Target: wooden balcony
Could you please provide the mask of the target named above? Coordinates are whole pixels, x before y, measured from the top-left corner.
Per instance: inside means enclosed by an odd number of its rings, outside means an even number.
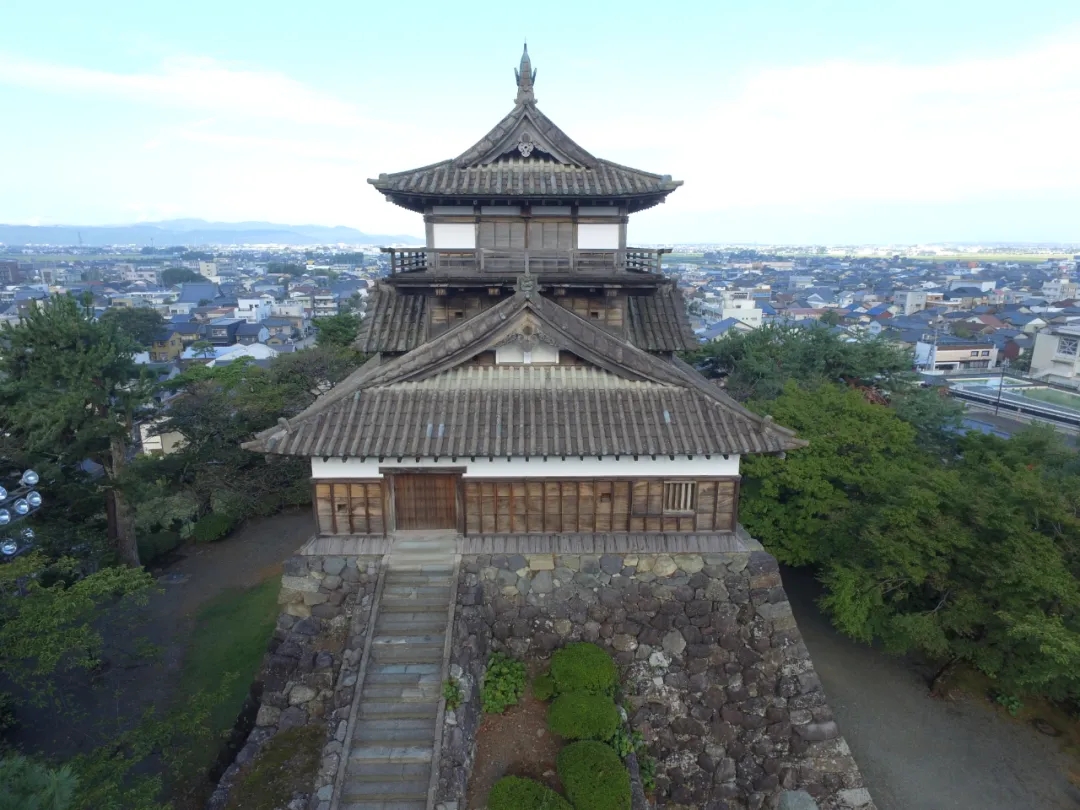
[[[578,250],[486,249],[382,248],[382,252],[390,254],[392,274],[426,271],[428,275],[451,278],[469,276],[504,277],[518,275],[527,271],[535,275],[556,275],[560,276],[593,275],[599,276],[630,272],[660,274],[662,254],[669,253],[670,249],[627,248],[618,250]]]

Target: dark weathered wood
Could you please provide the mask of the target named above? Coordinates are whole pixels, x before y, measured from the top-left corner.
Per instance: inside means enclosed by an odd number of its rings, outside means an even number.
[[[398,530],[458,529],[457,489],[460,476],[441,474],[397,474],[393,476],[395,492],[395,507]]]

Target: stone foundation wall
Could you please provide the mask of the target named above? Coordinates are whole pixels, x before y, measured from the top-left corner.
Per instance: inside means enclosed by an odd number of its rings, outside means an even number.
[[[217,810],[225,806],[228,793],[241,769],[253,760],[278,732],[310,724],[326,728],[327,740],[321,754],[320,767],[311,792],[281,798],[282,806],[294,810],[329,810],[365,640],[369,616],[374,599],[381,557],[295,556],[286,561],[278,601],[282,608],[258,680],[262,685],[262,696],[254,726],[232,765],[226,770],[207,808]]]
[[[625,703],[632,726],[643,734],[656,764],[656,800],[659,807],[728,810],[775,809],[785,791],[803,789],[826,810],[873,810],[872,801],[832,715],[787,601],[775,559],[763,551],[725,554],[564,556],[545,555],[479,556],[462,558],[452,652],[452,675],[459,679],[465,700],[456,712],[446,714],[437,797],[444,808],[463,807],[480,713],[478,687],[489,651],[500,650],[519,657],[545,657],[568,641],[585,640],[607,646],[622,669]]]

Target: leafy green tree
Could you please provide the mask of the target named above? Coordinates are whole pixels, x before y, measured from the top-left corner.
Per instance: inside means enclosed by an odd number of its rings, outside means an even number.
[[[820,323],[827,326],[835,326],[840,324],[841,320],[839,313],[836,310],[830,309],[820,315],[819,322]]]
[[[101,320],[107,323],[114,323],[117,329],[128,336],[132,341],[143,349],[148,349],[165,325],[164,319],[160,313],[148,307],[110,309],[101,315]]]
[[[333,316],[314,319],[314,324],[318,332],[317,342],[322,345],[331,345],[341,347],[350,347],[357,337],[361,320],[358,315],[351,313],[340,313]]]
[[[745,333],[729,332],[719,340],[685,355],[685,359],[707,376],[722,379],[727,392],[739,400],[770,400],[779,396],[790,379],[803,384],[846,381],[890,390],[912,384],[913,378],[911,354],[880,338],[846,341],[819,324],[803,328],[783,325],[770,325]]]
[[[168,287],[172,287],[179,284],[193,282],[191,283],[205,282],[208,280],[197,273],[187,268],[181,267],[171,267],[165,269],[162,273],[162,285]]]
[[[753,403],[753,407],[766,411],[781,424],[794,429],[811,444],[781,459],[775,456],[752,456],[742,460],[744,479],[740,509],[741,519],[780,561],[793,565],[818,563],[829,558],[832,549],[845,538],[860,499],[866,492],[877,492],[881,481],[890,477],[898,466],[909,464],[915,449],[915,431],[888,409],[868,402],[861,392],[833,384],[804,389],[790,381],[781,396],[767,404]]]
[[[122,598],[130,599],[134,604],[145,604],[153,583],[151,576],[140,568],[108,567],[83,575],[80,563],[73,558],[63,558],[51,563],[41,554],[31,553],[0,567],[0,674],[28,690],[38,703],[55,692],[55,678],[65,672],[90,670],[98,665],[104,644],[98,620]]]
[[[0,759],[0,810],[70,810],[78,782],[70,766],[52,769],[40,763],[34,762],[21,755],[12,755]]]
[[[70,295],[56,296],[28,313],[18,325],[5,324],[1,334],[7,348],[0,357],[0,428],[31,458],[42,458],[70,469],[78,467],[86,458],[98,462],[104,471],[109,536],[121,561],[133,566],[140,565],[131,512],[119,486],[132,436],[134,411],[148,404],[154,383],[142,379],[132,360],[137,344],[113,322],[95,321],[85,301],[81,303]]]

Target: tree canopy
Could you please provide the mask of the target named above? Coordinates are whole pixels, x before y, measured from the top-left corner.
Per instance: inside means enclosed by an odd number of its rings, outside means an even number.
[[[179,284],[193,282],[206,282],[207,280],[202,276],[188,268],[180,267],[171,267],[165,269],[162,273],[162,284],[167,287],[175,286]]]
[[[361,320],[359,316],[351,312],[347,312],[327,317],[314,319],[314,324],[318,332],[317,340],[320,345],[345,348],[350,347],[357,337]]]
[[[743,459],[741,521],[783,563],[815,566],[826,588],[821,604],[838,628],[860,641],[878,640],[893,651],[916,650],[947,664],[965,662],[995,679],[1003,692],[1080,699],[1080,456],[1049,428],[1031,429],[1009,439],[958,432],[958,408],[933,389],[921,389],[908,372],[906,355],[879,341],[845,342],[825,329],[765,329],[726,337],[691,358],[753,408],[796,430],[810,445],[784,457],[754,456]]]
[[[107,323],[113,322],[118,330],[127,336],[138,346],[143,349],[148,349],[165,325],[164,317],[156,310],[148,307],[109,309],[101,315],[101,320]]]

